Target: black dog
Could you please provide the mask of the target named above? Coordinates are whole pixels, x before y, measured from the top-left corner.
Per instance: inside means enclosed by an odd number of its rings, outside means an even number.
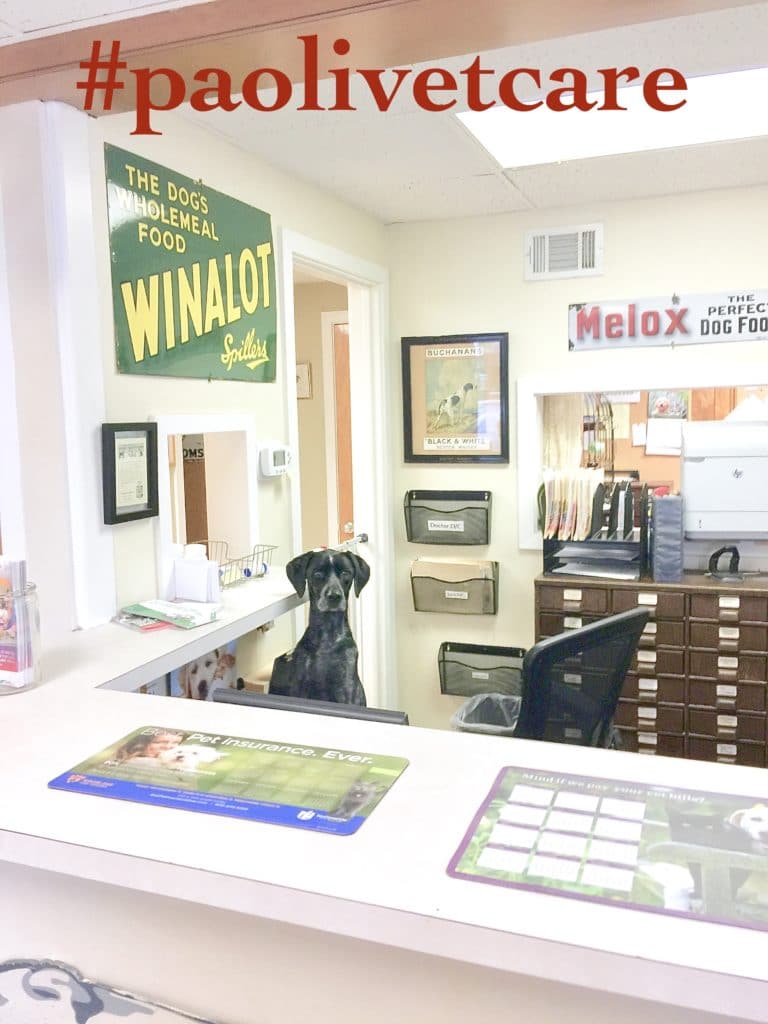
[[[291,560],[286,566],[287,577],[300,597],[308,584],[310,611],[307,629],[292,652],[278,657],[274,662],[269,692],[280,695],[366,706],[366,698],[357,670],[358,650],[347,619],[348,596],[353,582],[356,596],[369,580],[370,568],[363,559],[352,553],[321,549],[307,552]]]

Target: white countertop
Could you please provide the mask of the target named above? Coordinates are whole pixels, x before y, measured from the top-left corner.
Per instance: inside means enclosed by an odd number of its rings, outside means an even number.
[[[282,573],[227,594],[227,606],[218,622],[192,631],[163,630],[146,636],[112,624],[75,635],[68,650],[46,652],[46,682],[36,689],[0,699],[0,859],[39,868],[497,968],[693,1008],[764,1020],[768,975],[765,932],[702,922],[450,878],[445,870],[499,771],[507,765],[747,795],[764,800],[768,774],[762,770],[492,737],[393,726],[127,693],[128,683],[140,684],[211,647],[211,638],[232,637],[296,605],[297,600]],[[405,757],[410,765],[356,834],[343,837],[47,789],[48,781],[144,724]]]

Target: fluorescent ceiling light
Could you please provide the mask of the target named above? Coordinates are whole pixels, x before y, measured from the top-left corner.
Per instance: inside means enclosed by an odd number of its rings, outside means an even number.
[[[571,110],[556,112],[544,106],[522,113],[499,105],[484,111],[456,114],[465,126],[504,168],[514,168],[601,156],[756,137],[768,134],[768,68],[687,79],[686,93],[668,93],[662,98],[670,103],[684,97],[688,102],[677,111],[661,112],[650,108],[643,99],[642,86],[631,86],[618,90],[618,101],[627,111]],[[589,100],[603,101],[603,92],[589,92]],[[520,97],[528,103],[535,97]]]

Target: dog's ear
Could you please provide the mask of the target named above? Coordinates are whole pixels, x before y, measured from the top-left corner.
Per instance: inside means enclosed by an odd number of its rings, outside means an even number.
[[[294,558],[286,564],[285,570],[289,580],[299,597],[303,596],[306,586],[308,564],[316,552],[314,551],[308,551]]]
[[[352,562],[354,567],[354,587],[356,596],[358,596],[363,588],[369,580],[370,576],[370,568],[367,562],[359,556],[350,552],[346,552]]]

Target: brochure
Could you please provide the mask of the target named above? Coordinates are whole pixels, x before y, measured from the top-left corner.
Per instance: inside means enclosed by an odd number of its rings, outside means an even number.
[[[49,782],[50,788],[224,816],[345,835],[356,832],[409,763],[404,758],[309,746],[305,744],[220,735],[156,726],[144,726]]]
[[[561,896],[758,929],[768,929],[768,806],[750,797],[507,767],[501,771],[447,869],[450,876],[483,883],[533,890]]]

